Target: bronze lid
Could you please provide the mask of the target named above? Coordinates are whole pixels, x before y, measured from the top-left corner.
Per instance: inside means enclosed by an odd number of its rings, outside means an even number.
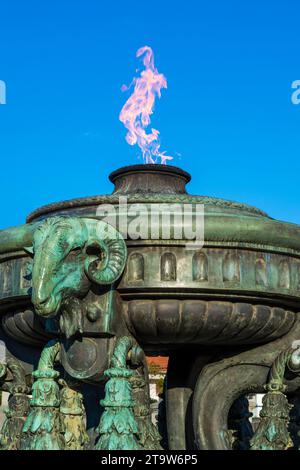
[[[190,174],[177,167],[164,165],[152,164],[142,164],[123,167],[111,173],[109,179],[115,186],[113,193],[109,195],[101,195],[62,201],[44,206],[32,212],[27,218],[27,222],[31,222],[55,215],[67,215],[90,216],[95,215],[97,207],[102,204],[118,204],[120,195],[128,196],[128,202],[135,203],[176,203],[203,204],[212,211],[231,213],[246,214],[255,216],[268,217],[266,213],[252,206],[232,201],[206,196],[199,196],[189,195],[186,190],[186,185],[191,179]]]

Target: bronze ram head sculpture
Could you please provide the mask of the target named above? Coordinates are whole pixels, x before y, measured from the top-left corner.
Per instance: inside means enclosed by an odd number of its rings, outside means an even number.
[[[65,305],[66,307],[72,298],[72,305],[73,317],[78,305],[78,299],[82,298],[87,295],[92,285],[105,286],[113,284],[121,275],[126,264],[127,252],[125,241],[119,233],[111,225],[95,219],[68,217],[53,217],[46,220],[38,226],[34,233],[32,252],[34,257],[32,275],[32,302],[38,315],[49,318],[55,317]],[[78,327],[69,329],[67,336],[71,336]],[[65,319],[60,319],[62,327]],[[79,320],[79,331],[81,329]]]

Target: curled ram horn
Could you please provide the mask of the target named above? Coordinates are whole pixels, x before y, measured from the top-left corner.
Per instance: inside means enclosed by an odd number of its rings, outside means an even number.
[[[118,231],[109,224],[99,221],[94,221],[93,223],[88,225],[89,237],[84,250],[87,256],[85,262],[85,272],[89,279],[94,282],[101,285],[109,285],[119,279],[125,267],[127,256],[127,250],[125,242],[123,238]]]

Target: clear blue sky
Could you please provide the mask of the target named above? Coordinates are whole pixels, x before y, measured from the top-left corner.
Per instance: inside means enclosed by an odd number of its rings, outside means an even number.
[[[157,68],[168,78],[168,90],[164,90],[153,117],[153,125],[161,131],[163,149],[172,154],[182,154],[172,162],[193,174],[193,180],[189,187],[191,193],[216,196],[249,203],[267,211],[273,217],[300,223],[300,107],[291,103],[291,83],[300,78],[300,0],[218,0],[156,1],[44,0],[18,1],[10,0],[0,4],[0,79],[7,83],[7,105],[0,105],[0,141],[1,171],[0,198],[0,228],[23,223],[27,214],[36,207],[58,200],[110,192],[112,187],[106,178],[111,171],[124,165],[139,163],[138,150],[125,143],[126,132],[117,117],[128,96],[120,91],[121,84],[130,82],[138,65],[134,54],[139,47],[149,45],[154,49]]]

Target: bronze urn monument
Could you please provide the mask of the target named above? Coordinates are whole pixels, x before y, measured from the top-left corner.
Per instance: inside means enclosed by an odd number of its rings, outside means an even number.
[[[150,164],[122,167],[109,176],[115,187],[112,194],[56,203],[37,210],[29,216],[26,225],[0,231],[0,288],[1,338],[6,356],[0,369],[0,386],[10,394],[8,415],[1,432],[1,447],[7,449],[161,449],[164,441],[150,415],[149,385],[146,356],[165,355],[169,357],[164,397],[166,411],[163,417],[168,450],[281,449],[298,448],[296,409],[298,405],[300,324],[298,317],[300,306],[300,226],[275,220],[260,210],[247,205],[209,197],[188,195],[186,188],[191,176],[177,167]],[[151,224],[141,227],[143,238],[133,228],[126,238],[119,223],[126,216],[127,226],[134,220],[134,212],[160,211],[162,207],[188,205],[191,217],[182,218],[171,215],[169,237],[165,236],[164,217],[156,217],[155,238],[151,232]],[[176,235],[181,225],[194,224],[194,214],[200,205],[204,211],[204,245],[200,246]],[[260,423],[255,434],[250,426],[246,395],[250,393],[265,393]],[[116,226],[107,222],[110,210],[116,217]]]

